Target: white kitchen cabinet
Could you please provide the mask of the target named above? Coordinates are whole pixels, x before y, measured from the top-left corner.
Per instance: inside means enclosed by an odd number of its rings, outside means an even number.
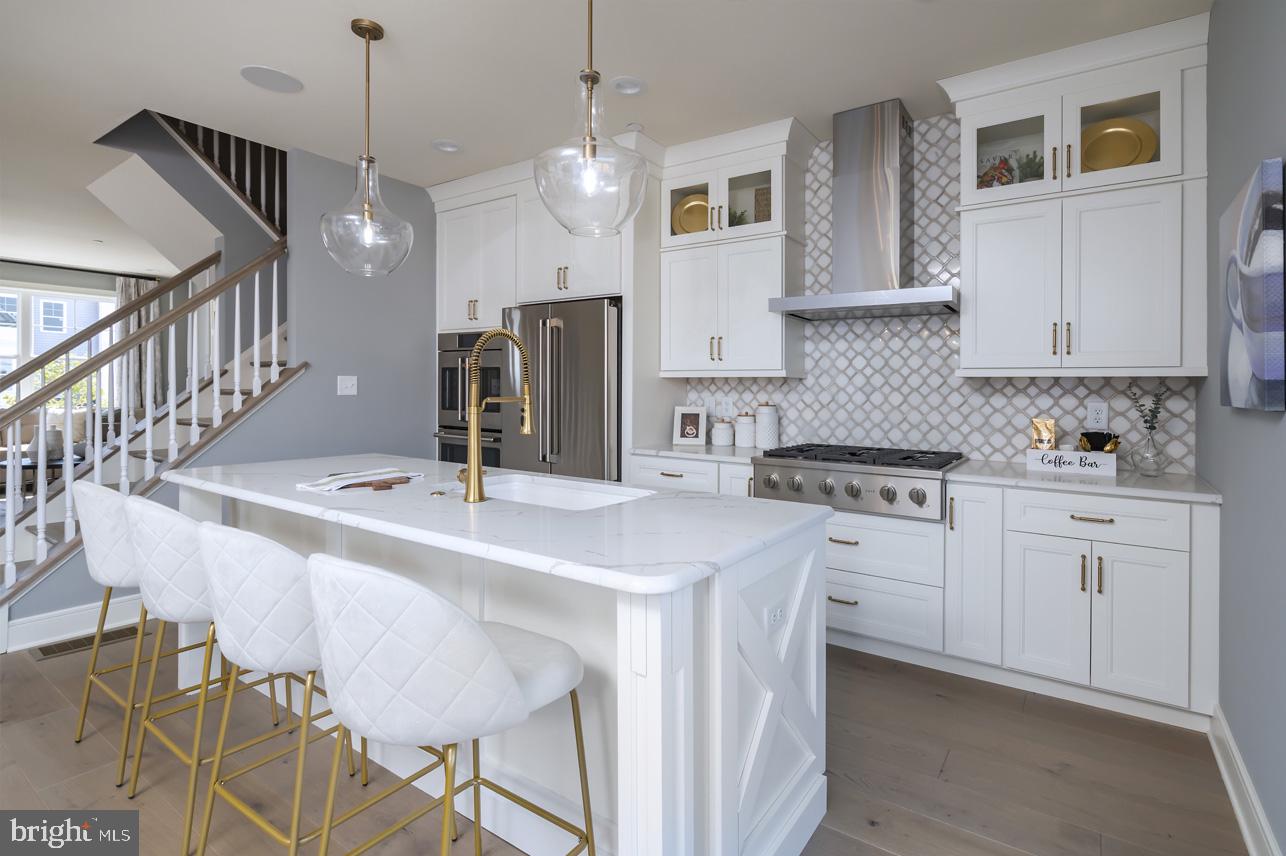
[[[516,296],[516,201],[514,195],[440,212],[437,216],[437,294],[438,326],[440,331],[484,330],[500,326],[502,309],[514,304]]]
[[[947,523],[945,539],[944,608],[944,651],[949,654],[996,665],[1002,664],[1004,493],[1002,488],[961,484],[949,484],[947,494]]]
[[[717,167],[713,160],[700,167],[662,181],[662,248],[673,248],[780,232],[785,230],[783,188],[786,160],[782,155],[755,158]]]
[[[827,588],[826,621],[828,627],[927,650],[941,651],[943,640],[942,607],[942,588],[841,571],[827,570]]]
[[[1088,685],[1090,678],[1090,617],[1089,570],[1092,548],[1090,541],[1027,533],[1008,532],[1005,537],[1005,555],[1003,573],[1003,659],[1005,667]]]
[[[961,201],[964,205],[1017,199],[1056,192],[1061,188],[1056,156],[1061,142],[1061,101],[1057,96],[1033,101],[1020,101],[985,111],[961,116],[961,158],[962,170]]]
[[[1070,197],[1062,201],[1062,310],[1063,332],[1062,366],[1092,369],[1125,366],[1143,368],[1180,366],[1181,360],[1182,252],[1182,190],[1180,184],[1168,183]]]
[[[1093,580],[1091,647],[1091,684],[1096,687],[1182,707],[1189,704],[1189,553],[1175,551],[1095,542],[1093,548]]]
[[[719,486],[718,493],[725,495],[746,496],[753,496],[753,469],[751,465],[742,464],[719,463]]]
[[[802,281],[802,246],[785,236],[769,237],[669,251],[661,253],[661,375],[668,377],[703,376],[754,376],[793,377],[803,375],[803,322],[767,310],[768,299],[797,291],[799,286],[785,284]]]
[[[590,238],[574,237],[551,215],[533,186],[519,193],[518,214],[518,255],[520,262],[517,283],[517,303],[544,302],[619,294],[621,289],[621,262],[620,237]]]
[[[961,225],[962,287],[960,302],[960,365],[962,369],[1051,368],[1060,366],[1059,327],[1061,316],[1062,206],[1058,200],[1029,202],[962,213]]]
[[[630,484],[652,488],[703,492],[737,496],[753,496],[753,469],[750,464],[651,454],[631,454],[627,463],[625,479]]]

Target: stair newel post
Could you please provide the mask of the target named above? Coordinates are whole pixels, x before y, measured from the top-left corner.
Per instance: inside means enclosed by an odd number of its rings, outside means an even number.
[[[211,314],[213,330],[210,340],[210,347],[212,356],[211,363],[213,370],[213,381],[211,386],[212,404],[212,423],[214,427],[220,426],[222,421],[222,412],[220,391],[221,387],[220,365],[221,335],[221,317],[220,306],[224,297],[220,295],[209,303]]]
[[[232,351],[233,362],[233,380],[232,409],[235,413],[242,408],[241,382],[242,371],[241,367],[243,350],[242,345],[241,300],[242,282],[237,282],[233,288],[234,294],[233,343]],[[216,389],[222,388],[220,383],[216,380]]]
[[[63,394],[63,454],[62,469],[64,484],[64,541],[70,541],[75,535],[74,505],[71,487],[75,477],[73,431],[73,389],[69,387]],[[69,351],[65,357],[65,374],[71,371],[71,355]],[[42,464],[39,473],[39,481],[42,485],[45,480],[45,471]]]
[[[150,479],[155,475],[155,463],[153,459],[155,408],[155,392],[154,338],[150,337],[143,342],[145,368],[142,394],[144,409],[144,477]]]
[[[47,557],[48,547],[46,542],[47,532],[47,483],[46,474],[48,469],[47,428],[47,403],[42,401],[38,409],[36,441],[37,452],[36,457],[36,469],[33,480],[36,488],[36,535],[35,556],[37,563],[42,562]],[[64,411],[70,413],[70,389],[64,395]],[[67,461],[63,461],[64,474],[66,471]]]
[[[178,453],[177,430],[177,358],[176,351],[177,341],[175,324],[171,324],[168,329],[167,376],[167,420],[169,432],[168,460],[172,462],[177,458]]]
[[[16,581],[15,542],[15,523],[18,487],[21,481],[19,470],[18,443],[18,428],[19,424],[16,420],[8,426],[6,456],[6,481],[4,563],[5,587],[12,587]]]
[[[252,360],[253,364],[252,381],[252,394],[258,396],[262,391],[261,360],[261,347],[260,278],[260,271],[256,270],[254,277],[253,299],[254,303],[253,311],[252,340]]]
[[[279,301],[278,278],[279,264],[281,260],[280,257],[273,261],[272,275],[271,359],[270,380],[275,383],[279,378],[280,373],[279,364]]]

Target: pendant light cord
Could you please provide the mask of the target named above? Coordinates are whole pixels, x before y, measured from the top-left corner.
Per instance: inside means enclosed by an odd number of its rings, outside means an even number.
[[[586,126],[584,138],[585,148],[584,154],[586,158],[591,159],[596,155],[595,139],[593,128],[593,102],[595,82],[598,76],[593,67],[593,0],[587,0],[587,64],[582,76],[586,89]]]
[[[370,112],[370,83],[371,79],[370,52],[371,40],[369,31],[364,35],[365,51],[365,126],[364,149],[364,157],[369,160],[370,146],[370,129],[371,125]]]

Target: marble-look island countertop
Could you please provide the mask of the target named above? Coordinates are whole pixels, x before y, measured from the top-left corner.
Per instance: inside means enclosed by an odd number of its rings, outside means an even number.
[[[381,454],[359,455],[183,469],[164,472],[163,479],[174,484],[434,547],[631,593],[656,594],[678,591],[829,517],[832,510],[823,506],[693,492],[658,490],[625,502],[584,510],[569,510],[491,498],[482,503],[466,504],[455,476],[461,465]],[[326,494],[298,490],[296,485],[333,474],[392,467],[424,474],[424,479],[386,491],[352,489]],[[489,467],[488,477],[531,474]],[[588,482],[592,485],[622,486],[608,482]],[[432,496],[434,490],[446,490],[445,496]]]

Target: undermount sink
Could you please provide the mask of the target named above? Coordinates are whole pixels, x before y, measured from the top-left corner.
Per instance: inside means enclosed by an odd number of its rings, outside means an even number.
[[[510,474],[484,478],[484,488],[487,498],[568,510],[587,510],[626,502],[653,494],[654,491],[617,485],[575,481],[530,475]]]

